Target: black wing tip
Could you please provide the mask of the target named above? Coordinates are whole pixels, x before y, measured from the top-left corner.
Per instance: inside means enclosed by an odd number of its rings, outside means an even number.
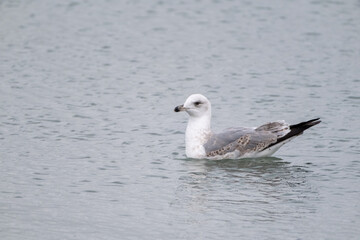
[[[307,122],[306,121],[307,124],[305,125],[308,125],[313,126],[318,124],[322,122],[321,121],[320,118],[317,118],[310,120]]]
[[[315,125],[319,124],[321,122],[320,118],[316,118],[303,122],[296,124],[290,126],[290,129],[299,128],[304,128],[304,130]]]
[[[300,135],[306,130],[309,128],[314,126],[320,123],[320,118],[316,118],[308,121],[303,122],[293,125],[290,126],[290,132],[284,136],[279,138],[278,138],[276,142],[268,146],[267,148],[271,147],[288,139],[292,137]]]

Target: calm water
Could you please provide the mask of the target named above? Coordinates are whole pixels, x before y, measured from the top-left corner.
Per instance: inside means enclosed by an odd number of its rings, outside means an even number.
[[[359,239],[360,212],[360,1],[284,1],[105,1],[3,1],[0,5],[0,239],[7,239],[293,239]],[[281,149],[274,158],[215,161],[186,159],[183,136],[187,120],[186,114],[175,114],[172,108],[182,103],[190,93],[203,93],[213,102],[213,128],[218,130],[232,126],[256,126],[271,120],[285,119],[292,124],[319,116],[324,121]]]

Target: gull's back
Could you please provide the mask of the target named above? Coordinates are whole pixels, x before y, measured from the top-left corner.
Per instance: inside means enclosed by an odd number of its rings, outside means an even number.
[[[291,131],[290,130],[289,125],[283,121],[278,121],[265,124],[257,128],[243,128],[245,127],[227,129],[223,132],[216,134],[212,134],[208,140],[204,145],[206,156],[211,158],[220,156],[228,158],[237,158],[245,156],[250,157],[262,151],[271,145],[277,142],[277,139],[282,137]]]

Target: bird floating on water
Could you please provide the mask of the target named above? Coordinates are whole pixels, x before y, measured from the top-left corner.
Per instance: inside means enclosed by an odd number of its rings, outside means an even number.
[[[321,122],[318,118],[303,122],[294,125],[290,125],[283,120],[267,123],[258,127],[253,128],[243,127],[229,128],[222,132],[214,134],[211,130],[211,103],[206,97],[200,94],[193,94],[188,97],[183,105],[176,106],[174,112],[186,111],[190,117],[187,125],[185,137],[186,147],[186,156],[191,158],[226,159],[253,158],[272,156],[281,146],[300,135],[307,129]]]

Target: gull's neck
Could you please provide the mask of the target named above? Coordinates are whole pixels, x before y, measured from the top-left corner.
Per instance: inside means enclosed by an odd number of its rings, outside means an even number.
[[[203,146],[206,142],[208,138],[211,133],[211,114],[206,114],[200,117],[198,116],[195,117],[193,116],[190,116],[186,130],[186,153],[187,157],[194,158],[201,158],[206,156],[205,150]]]

